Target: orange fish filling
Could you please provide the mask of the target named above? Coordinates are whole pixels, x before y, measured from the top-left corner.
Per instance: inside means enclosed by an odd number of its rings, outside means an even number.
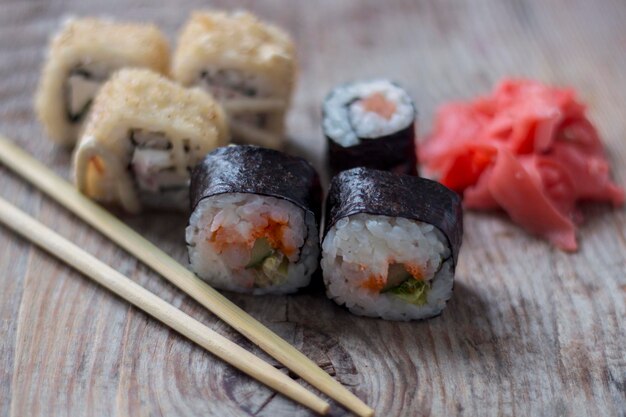
[[[364,282],[361,285],[362,288],[369,290],[373,292],[378,293],[383,289],[386,284],[386,278],[384,278],[380,275],[372,275]]]
[[[281,252],[288,257],[296,253],[296,248],[292,246],[286,245],[283,241],[285,231],[288,230],[288,220],[276,220],[272,218],[268,218],[267,226],[254,228],[251,233],[249,238],[242,241],[238,238],[239,236],[233,233],[231,229],[220,227],[211,234],[208,241],[214,245],[219,253],[223,251],[226,245],[241,244],[245,244],[248,248],[252,248],[256,240],[262,238],[266,238],[272,248]]]
[[[364,109],[368,112],[375,113],[388,120],[393,116],[397,109],[396,103],[392,101],[387,99],[382,93],[376,92],[360,100],[359,102]]]
[[[269,217],[267,226],[259,228],[253,229],[251,237],[248,242],[253,245],[255,240],[264,237],[269,241],[271,248],[278,250],[288,257],[294,254],[297,248],[284,244],[283,239],[285,233],[288,229],[288,220],[275,220]]]
[[[424,273],[421,267],[417,265],[408,264],[404,264],[405,269],[411,274],[413,278],[419,281],[424,279]]]

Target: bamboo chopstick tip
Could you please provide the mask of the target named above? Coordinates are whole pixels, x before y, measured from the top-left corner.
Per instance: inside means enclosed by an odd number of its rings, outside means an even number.
[[[312,410],[316,413],[320,415],[326,415],[330,410],[330,405],[328,402],[307,390],[301,393],[297,398],[291,398],[297,401],[301,404],[306,406]]]
[[[374,409],[370,408],[369,406],[365,406],[362,410],[359,410],[358,415],[362,417],[374,417],[375,413]]]
[[[329,403],[325,402],[323,406],[320,408],[319,413],[321,415],[326,415],[329,413],[330,409],[331,408]]]

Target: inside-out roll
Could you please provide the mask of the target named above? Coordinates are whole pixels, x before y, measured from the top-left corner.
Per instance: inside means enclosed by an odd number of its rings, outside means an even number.
[[[52,37],[36,96],[35,105],[38,116],[49,138],[60,144],[67,145],[74,145],[78,138],[79,132],[98,90],[114,71],[124,67],[147,68],[159,73],[167,74],[169,65],[169,46],[165,37],[157,27],[151,24],[117,22],[111,19],[77,18],[67,20],[58,33]]]
[[[322,266],[328,297],[345,306],[353,313],[393,320],[425,319],[441,313],[452,294],[455,267],[461,245],[463,228],[461,202],[458,195],[437,182],[417,177],[363,168],[356,168],[339,173],[332,181],[327,201],[326,223],[322,245]]]
[[[122,206],[128,212],[138,212],[145,208],[188,210],[190,173],[193,167],[210,151],[228,142],[228,129],[222,108],[206,93],[198,89],[187,89],[151,71],[142,69],[123,69],[111,77],[99,92],[74,155],[74,177],[79,190],[95,200]]]
[[[287,33],[273,25],[261,21],[250,13],[241,11],[232,12],[206,11],[193,13],[181,31],[173,60],[173,77],[183,85],[204,87],[221,102],[228,115],[233,138],[237,142],[250,143],[277,149],[284,145],[284,118],[290,102],[296,74],[295,46]]]
[[[221,289],[257,294],[293,292],[309,284],[311,276],[318,266],[319,251],[318,228],[321,194],[319,179],[313,167],[305,160],[273,150],[249,145],[221,147],[210,153],[193,171],[191,186],[191,202],[192,212],[186,234],[191,269],[212,285]]]
[[[415,123],[416,111],[413,101],[405,90],[395,83],[385,79],[374,79],[343,84],[334,88],[325,99],[322,110],[322,117],[323,130],[326,137],[329,167],[332,173],[356,167],[364,167],[391,171],[395,173],[417,175],[417,160],[415,148]]]

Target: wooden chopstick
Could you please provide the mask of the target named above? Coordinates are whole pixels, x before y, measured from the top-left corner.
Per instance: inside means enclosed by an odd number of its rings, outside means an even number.
[[[310,392],[289,377],[243,348],[194,319],[134,282],[24,213],[0,197],[0,222],[56,257],[132,304],[238,369],[277,391],[320,414],[326,414],[330,407],[328,403]]]
[[[201,304],[288,368],[325,394],[356,414],[363,417],[373,416],[373,410],[299,351],[237,306],[194,274],[100,206],[79,193],[74,187],[24,151],[0,135],[0,162],[25,179],[112,240]]]

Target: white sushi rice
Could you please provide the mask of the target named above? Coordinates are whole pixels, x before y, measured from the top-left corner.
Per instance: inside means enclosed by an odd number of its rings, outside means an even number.
[[[325,135],[344,147],[358,145],[362,139],[373,139],[383,137],[399,131],[409,126],[415,118],[415,110],[412,100],[405,91],[388,80],[380,79],[349,84],[336,88],[324,103],[323,108],[324,115],[323,122],[323,127]],[[380,93],[389,101],[395,103],[396,109],[390,119],[383,117],[377,113],[368,111],[362,107],[360,100],[376,93]]]
[[[313,214],[298,207],[288,201],[272,197],[243,193],[233,193],[213,196],[202,200],[192,213],[186,235],[191,269],[216,288],[258,295],[272,293],[277,294],[290,293],[309,284],[311,275],[317,269],[319,256],[318,231]],[[228,239],[245,241],[255,227],[267,225],[267,218],[278,220],[287,220],[288,230],[283,232],[282,241],[284,245],[301,249],[288,257],[290,263],[286,280],[282,284],[259,288],[254,288],[254,273],[244,267],[250,260],[250,250],[244,250],[238,245],[227,246],[219,253],[213,244],[208,242],[209,236],[221,227],[234,230]]]
[[[440,313],[451,296],[454,276],[450,252],[443,234],[432,225],[408,219],[365,214],[358,214],[339,220],[327,233],[322,244],[322,267],[328,296],[339,304],[345,304],[348,309],[355,314],[382,318],[390,320],[407,320],[428,318]],[[377,293],[363,286],[371,275],[387,276],[389,263],[409,263],[420,266],[431,286],[427,296],[427,304],[420,306],[405,301],[391,293]],[[446,260],[440,269],[441,259]]]

